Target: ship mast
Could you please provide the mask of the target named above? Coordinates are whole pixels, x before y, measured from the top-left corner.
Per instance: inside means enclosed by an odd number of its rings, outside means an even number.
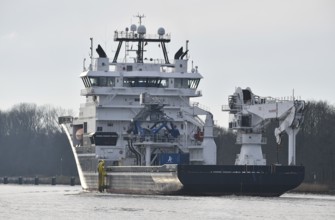
[[[145,18],[144,14],[142,15],[139,14],[134,16],[135,18],[136,16],[139,20],[139,25],[142,25],[142,18]]]
[[[139,35],[138,48],[136,54],[137,52],[137,63],[143,63],[144,44],[144,36],[146,33],[146,29],[144,25],[142,25],[142,18],[146,17],[143,15],[138,14],[138,15],[134,17],[138,17],[139,21],[139,25],[137,31]]]
[[[125,57],[125,61],[128,54],[127,52],[132,51],[136,52],[136,63],[143,63],[144,57],[144,46],[148,43],[152,42],[156,42],[160,43],[163,53],[166,65],[170,65],[170,64],[165,44],[170,42],[170,36],[165,34],[165,29],[161,27],[158,30],[158,36],[146,36],[146,27],[142,23],[142,19],[146,16],[142,15],[135,15],[139,20],[139,24],[138,28],[134,23],[130,28],[130,34],[127,27],[125,33],[115,31],[114,40],[119,42],[118,46],[113,59],[113,63],[117,63],[117,59],[119,55],[123,42],[125,42],[125,51],[126,49]],[[137,42],[138,46],[136,50],[129,49],[128,42]]]

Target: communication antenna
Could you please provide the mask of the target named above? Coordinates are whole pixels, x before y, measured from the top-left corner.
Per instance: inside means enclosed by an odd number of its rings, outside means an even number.
[[[142,18],[145,18],[144,14],[140,15],[140,14],[133,16],[139,18],[139,25],[143,24],[142,23]]]
[[[188,48],[189,44],[189,40],[186,40],[186,53],[187,53],[189,49]],[[188,53],[186,57],[188,60],[190,56],[189,55]],[[193,62],[193,61],[192,60],[192,62]],[[192,65],[193,65],[193,64],[192,63]],[[193,69],[193,66],[192,67]]]
[[[125,43],[125,53],[124,62],[127,62],[127,57],[129,54],[129,43],[127,40]],[[126,34],[126,38],[128,38],[128,35],[129,29],[127,26],[125,29]]]
[[[93,66],[93,39],[91,36],[90,41],[91,41],[90,54],[91,63],[89,69],[92,70]]]

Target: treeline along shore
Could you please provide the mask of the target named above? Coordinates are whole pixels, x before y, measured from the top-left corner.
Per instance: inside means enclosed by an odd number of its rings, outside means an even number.
[[[39,176],[66,176],[70,177],[74,176],[78,179],[78,175],[74,159],[66,136],[58,124],[58,117],[65,115],[73,115],[72,111],[47,105],[43,106],[27,103],[21,103],[5,111],[0,111],[0,178],[7,177],[11,177],[28,176],[32,177]],[[306,171],[305,179],[301,191],[313,191],[313,187],[317,186],[324,191],[333,191],[335,187],[335,107],[324,101],[306,101],[305,119],[301,129],[297,136],[296,163],[305,165]],[[278,122],[274,120],[264,131],[264,136],[267,137],[267,144],[262,147],[264,153],[268,164],[287,164],[288,156],[287,135],[283,135],[283,140],[280,146],[276,144],[274,133],[275,126],[278,126]],[[236,135],[232,132],[224,128],[216,127],[216,136],[215,140],[218,148],[218,160],[219,164],[234,164],[236,155],[240,150],[240,146],[235,144],[236,140]]]
[[[9,111],[0,111],[0,177],[23,176],[31,177],[38,176],[78,176],[75,163],[71,149],[66,136],[63,132],[58,124],[58,116],[72,114],[72,112],[50,106],[38,106],[34,104],[23,103],[13,106]]]

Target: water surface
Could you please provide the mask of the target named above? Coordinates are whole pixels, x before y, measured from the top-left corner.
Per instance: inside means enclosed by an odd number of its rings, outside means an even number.
[[[335,196],[327,195],[301,194],[285,194],[278,198],[247,197],[241,196],[202,197],[178,196],[162,196],[113,194],[89,192],[83,192],[80,186],[58,186],[41,185],[37,186],[29,185],[0,185],[0,219],[116,219],[153,219],[162,220],[167,219],[172,220],[181,219],[185,220],[190,219],[301,219],[305,220],[326,219],[335,219]]]

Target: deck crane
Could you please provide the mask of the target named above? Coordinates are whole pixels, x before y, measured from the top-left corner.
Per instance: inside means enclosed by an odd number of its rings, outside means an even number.
[[[251,88],[242,89],[238,87],[233,95],[229,96],[229,104],[227,108],[223,108],[224,111],[228,111],[232,115],[231,120],[229,123],[229,128],[237,131],[237,139],[236,144],[242,144],[240,154],[238,154],[235,163],[237,165],[266,165],[266,160],[262,153],[261,145],[266,143],[266,139],[262,137],[262,133],[267,124],[271,121],[275,119],[279,121],[279,125],[274,132],[278,144],[281,144],[281,136],[285,131],[288,135],[288,165],[296,165],[296,136],[303,121],[303,114],[305,102],[301,100],[280,100],[268,97],[260,97],[252,93]]]
[[[142,93],[140,96],[140,103],[144,106],[137,115],[133,118],[128,130],[128,133],[132,133],[141,137],[141,138],[145,138],[145,136],[152,136],[157,135],[164,127],[167,133],[174,138],[176,138],[180,135],[179,131],[173,123],[174,120],[166,115],[162,110],[165,105],[161,100],[155,97],[151,97],[148,93]],[[148,128],[144,128],[142,125],[143,122],[147,122],[148,117],[152,125]]]

